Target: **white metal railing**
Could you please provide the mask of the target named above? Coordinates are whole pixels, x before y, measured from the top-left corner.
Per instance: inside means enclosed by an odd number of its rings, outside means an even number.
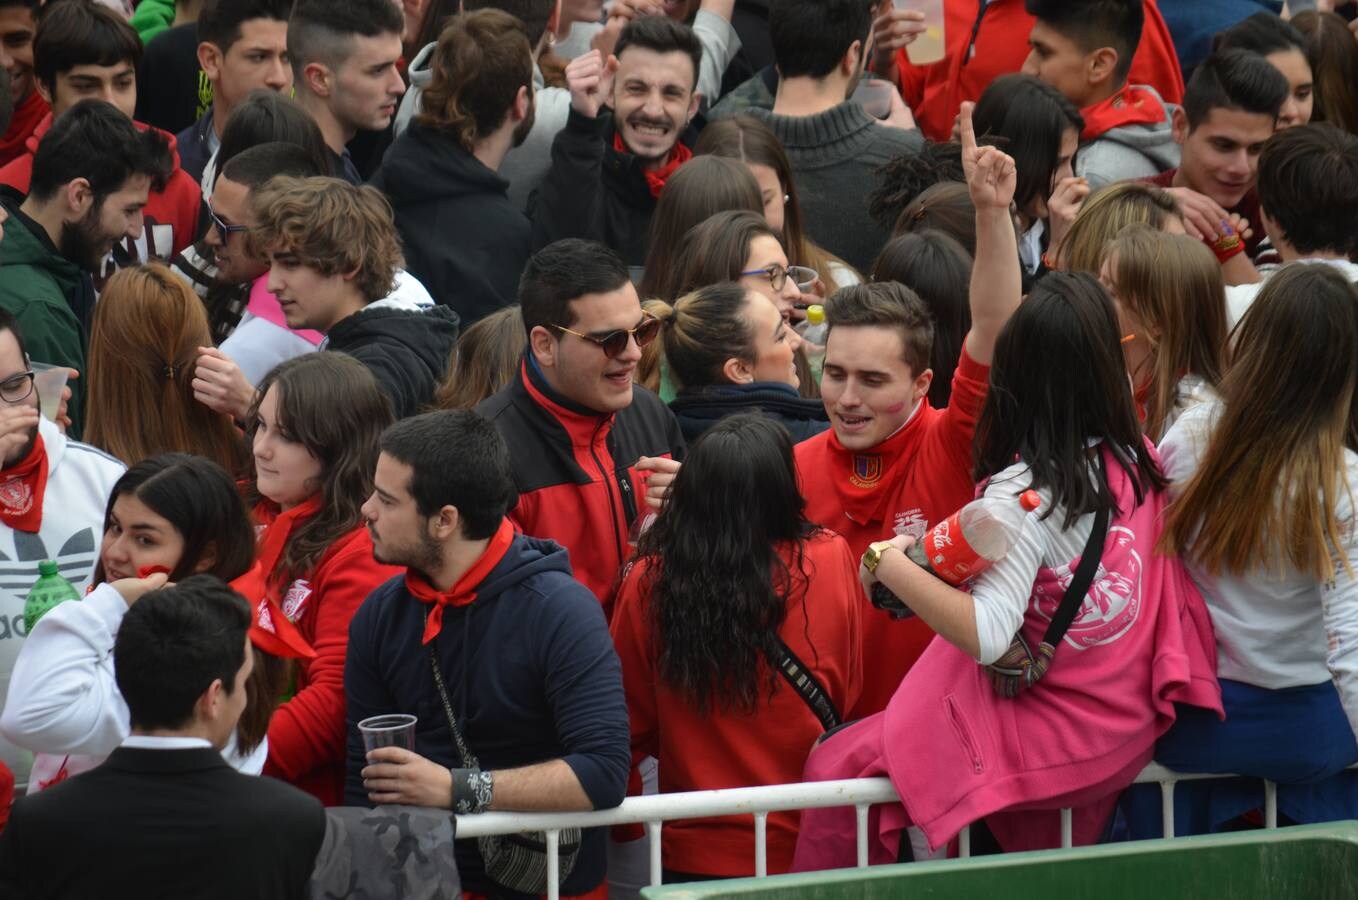
[[[457,839],[540,831],[545,832],[548,858],[548,900],[559,900],[558,838],[561,828],[588,828],[628,824],[646,824],[652,886],[662,883],[661,830],[664,821],[747,814],[754,816],[755,856],[755,877],[767,876],[766,820],[769,812],[852,806],[856,809],[857,868],[868,866],[868,815],[870,806],[898,801],[898,796],[888,778],[881,777],[627,797],[618,808],[581,813],[491,812],[457,817]],[[1174,838],[1174,787],[1177,782],[1235,777],[1227,774],[1188,774],[1175,772],[1153,763],[1140,773],[1133,783],[1161,785],[1163,837]],[[1277,795],[1275,783],[1264,780],[1265,795],[1264,816],[1266,829],[1277,828]],[[1061,810],[1061,847],[1072,847],[1072,816],[1070,808]],[[970,826],[959,833],[959,856],[970,857]]]

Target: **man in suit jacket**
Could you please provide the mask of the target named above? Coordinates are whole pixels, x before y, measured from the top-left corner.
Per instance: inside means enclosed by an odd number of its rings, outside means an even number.
[[[131,607],[120,626],[114,648],[116,681],[130,711],[131,735],[101,766],[17,803],[0,841],[0,898],[236,898],[301,900],[327,825],[322,807],[314,798],[273,779],[242,775],[225,763],[221,754],[246,704],[246,683],[254,664],[247,636],[252,614],[245,600],[216,578],[200,574],[163,589],[164,575],[116,583]]]

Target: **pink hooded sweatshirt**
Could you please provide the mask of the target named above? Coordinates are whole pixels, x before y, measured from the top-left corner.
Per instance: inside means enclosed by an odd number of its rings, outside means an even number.
[[[1204,602],[1179,560],[1154,553],[1166,497],[1154,492],[1138,507],[1129,477],[1104,449],[1109,483],[1118,505],[1094,582],[1044,678],[1012,700],[999,697],[976,661],[947,641],[937,637],[904,679],[885,710],[827,739],[809,756],[804,781],[889,776],[903,801],[870,810],[869,859],[873,864],[894,862],[905,826],[918,825],[934,849],[946,844],[966,825],[984,818],[1005,851],[1059,846],[1059,809],[1072,807],[1074,844],[1096,842],[1119,794],[1151,760],[1154,743],[1175,721],[1175,702],[1222,712],[1213,632]],[[856,864],[853,809],[804,810],[792,871],[847,867]],[[1078,563],[1078,558],[1061,567],[1039,570],[1021,630],[1031,647],[1038,646]]]

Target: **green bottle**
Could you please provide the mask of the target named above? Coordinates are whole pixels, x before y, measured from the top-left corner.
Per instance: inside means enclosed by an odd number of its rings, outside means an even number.
[[[51,609],[64,601],[81,599],[75,588],[59,574],[57,562],[50,560],[44,560],[39,563],[39,578],[27,595],[24,608],[25,633],[31,633],[36,622]]]

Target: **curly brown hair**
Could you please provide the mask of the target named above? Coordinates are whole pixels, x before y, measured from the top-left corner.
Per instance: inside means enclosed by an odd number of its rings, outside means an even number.
[[[391,207],[385,196],[373,187],[352,185],[340,179],[328,177],[301,178],[277,176],[251,194],[251,208],[259,224],[251,235],[255,247],[264,253],[291,253],[303,264],[327,276],[355,272],[352,282],[368,303],[384,298],[393,291],[396,272],[404,263]]]
[[[419,124],[452,135],[467,152],[472,152],[477,141],[485,139],[503,124],[522,88],[532,94],[533,70],[532,49],[523,23],[509,13],[496,9],[483,9],[454,17],[440,35],[430,62],[431,80],[422,97],[421,111],[415,118]]]

